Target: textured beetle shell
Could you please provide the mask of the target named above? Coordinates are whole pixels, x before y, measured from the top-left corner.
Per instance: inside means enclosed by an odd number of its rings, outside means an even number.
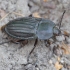
[[[47,19],[38,18],[30,17],[22,17],[24,18],[20,18],[13,20],[6,24],[4,28],[2,29],[6,31],[4,32],[9,35],[11,37],[18,39],[23,39],[21,40],[30,39],[34,39],[38,37],[40,39],[45,39],[43,40],[48,39],[53,36],[53,28],[55,25],[53,22]]]

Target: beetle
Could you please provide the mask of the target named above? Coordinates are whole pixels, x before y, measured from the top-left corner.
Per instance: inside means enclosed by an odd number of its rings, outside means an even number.
[[[55,24],[51,21],[47,19],[40,18],[30,17],[25,17],[17,19],[11,21],[1,28],[2,32],[4,32],[11,37],[17,39],[25,40],[30,39],[36,39],[37,38],[43,40],[50,39],[48,38],[52,37],[55,29]]]
[[[43,40],[47,40],[52,37],[55,35],[53,34],[59,34],[59,30],[60,31],[56,26],[55,23],[48,19],[43,18],[29,17],[21,17],[23,18],[18,18],[11,21],[6,24],[7,25],[2,26],[2,29],[1,27],[2,32],[3,32],[9,36],[12,40],[10,41],[15,40],[18,42],[23,42],[25,45],[27,43],[27,39],[28,40],[36,39],[34,45],[33,49],[31,50],[30,55],[32,53],[36,46],[37,42],[38,39]],[[65,12],[64,12],[62,16],[63,18],[63,16]],[[62,22],[62,19],[61,20]]]

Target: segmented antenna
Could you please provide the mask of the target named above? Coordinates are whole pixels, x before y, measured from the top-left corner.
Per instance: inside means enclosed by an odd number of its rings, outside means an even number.
[[[66,11],[65,9],[64,11],[61,18],[59,26],[59,30],[60,29],[63,17]]]

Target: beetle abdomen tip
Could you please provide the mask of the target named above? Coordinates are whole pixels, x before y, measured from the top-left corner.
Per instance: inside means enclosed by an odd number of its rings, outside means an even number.
[[[4,32],[5,32],[5,26],[7,25],[5,25],[1,27],[1,31]]]

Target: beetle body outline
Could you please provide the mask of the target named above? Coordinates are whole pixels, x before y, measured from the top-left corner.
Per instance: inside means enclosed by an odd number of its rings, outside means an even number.
[[[6,24],[2,29],[6,34],[13,38],[25,40],[32,39],[36,39],[37,38],[43,40],[44,40],[48,39],[52,37],[54,32],[55,23],[47,19],[40,18],[30,17],[22,17],[24,18],[19,18],[11,21]],[[47,35],[48,35],[48,36],[47,37]]]

